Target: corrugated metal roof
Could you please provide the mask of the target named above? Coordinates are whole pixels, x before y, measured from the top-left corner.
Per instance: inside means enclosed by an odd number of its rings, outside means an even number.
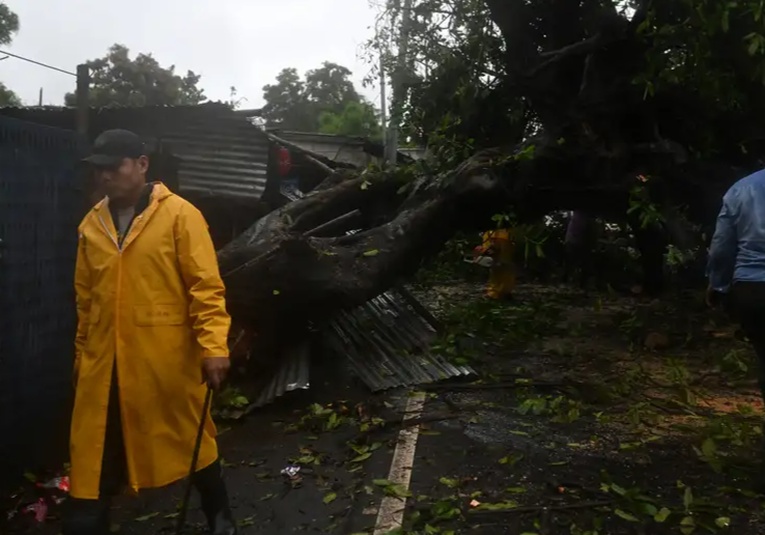
[[[344,136],[329,134],[274,130],[273,134],[309,152],[318,154],[330,160],[359,167],[366,167],[376,158],[365,150],[370,141],[360,137]]]
[[[364,137],[339,135],[333,134],[290,131],[284,131],[277,128],[266,128],[266,133],[276,138],[286,141],[307,152],[338,163],[356,167],[364,167],[374,162],[379,162],[385,158],[385,146],[381,143]],[[400,164],[407,164],[421,158],[414,158],[409,152],[414,151],[424,151],[424,149],[399,149],[397,159]]]
[[[114,128],[126,128],[142,136],[150,146],[160,141],[169,146],[171,152],[180,159],[179,184],[182,195],[220,197],[245,201],[258,201],[266,189],[270,141],[263,130],[252,124],[244,115],[238,114],[222,103],[207,103],[194,106],[109,107],[92,109],[89,118],[92,137],[104,130]],[[33,107],[29,108],[0,108],[0,114],[35,123],[73,130],[76,126],[76,108]]]
[[[224,197],[240,200],[259,200],[267,187],[270,142],[260,129],[238,116],[222,116],[202,119],[178,129],[173,129],[162,135],[162,142],[168,144],[172,153],[180,158],[179,179],[181,193],[191,193],[197,196]]]

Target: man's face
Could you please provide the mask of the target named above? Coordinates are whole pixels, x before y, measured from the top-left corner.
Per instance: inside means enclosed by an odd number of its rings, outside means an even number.
[[[96,167],[95,170],[98,184],[102,187],[107,196],[112,200],[132,200],[138,191],[142,189],[146,182],[145,177],[148,166],[148,159],[145,155],[137,159],[125,158],[119,163],[114,166],[108,167]]]

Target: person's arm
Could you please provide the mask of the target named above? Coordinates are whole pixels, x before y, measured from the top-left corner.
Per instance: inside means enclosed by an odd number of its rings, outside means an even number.
[[[207,381],[215,388],[219,387],[228,369],[229,351],[227,341],[231,320],[226,308],[225,299],[225,288],[220,275],[215,249],[203,216],[196,208],[188,204],[183,206],[177,221],[176,242],[180,270],[190,298],[190,313],[192,324],[201,353],[202,365]]]
[[[74,280],[76,299],[76,307],[78,320],[75,341],[75,355],[73,375],[73,379],[76,386],[80,364],[86,341],[89,328],[90,311],[92,299],[91,280],[91,272],[87,260],[85,249],[86,245],[84,235],[80,232],[79,236]]]
[[[709,248],[707,270],[710,290],[720,293],[727,293],[733,278],[738,247],[738,238],[736,230],[736,223],[738,216],[738,198],[735,191],[729,191],[723,198],[722,206],[717,219],[715,231]]]

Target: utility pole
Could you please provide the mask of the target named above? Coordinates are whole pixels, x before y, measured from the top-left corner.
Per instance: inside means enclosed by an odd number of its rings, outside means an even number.
[[[88,132],[89,108],[89,97],[90,75],[89,68],[86,64],[77,65],[77,82],[76,93],[77,121],[76,125],[78,134],[86,136]]]
[[[41,87],[39,91],[39,95],[38,106],[41,107],[43,106],[43,88]]]
[[[388,131],[387,156],[387,162],[389,166],[396,167],[399,141],[399,131],[403,114],[404,98],[406,93],[405,89],[408,61],[409,35],[413,0],[403,0],[402,16],[396,68],[392,78],[392,87],[393,91],[391,107],[391,118]]]
[[[388,149],[387,122],[387,100],[385,68],[383,55],[380,52],[379,65],[379,79],[380,87],[381,109],[381,114],[382,136],[384,147],[384,154],[383,160],[387,160]]]

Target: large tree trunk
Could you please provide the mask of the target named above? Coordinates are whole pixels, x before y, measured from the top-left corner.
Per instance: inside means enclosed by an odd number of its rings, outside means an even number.
[[[346,174],[331,175],[316,191],[265,216],[218,253],[222,273],[228,289],[228,301],[232,314],[241,322],[270,332],[328,318],[336,311],[364,303],[414,273],[425,259],[437,252],[457,230],[488,228],[493,214],[514,207],[519,217],[530,220],[559,209],[583,209],[616,219],[626,220],[630,189],[636,183],[637,155],[627,148],[611,154],[583,152],[588,150],[538,139],[515,150],[489,150],[478,153],[450,172],[437,176],[424,175],[404,183],[393,173],[353,177]],[[637,147],[641,158],[667,159],[662,150],[648,156],[642,147]],[[652,285],[659,286],[649,258],[645,259]],[[684,176],[682,165],[676,164],[677,176]],[[655,244],[655,233],[644,237]],[[347,230],[362,229],[348,236]],[[533,144],[533,157],[527,157]]]

